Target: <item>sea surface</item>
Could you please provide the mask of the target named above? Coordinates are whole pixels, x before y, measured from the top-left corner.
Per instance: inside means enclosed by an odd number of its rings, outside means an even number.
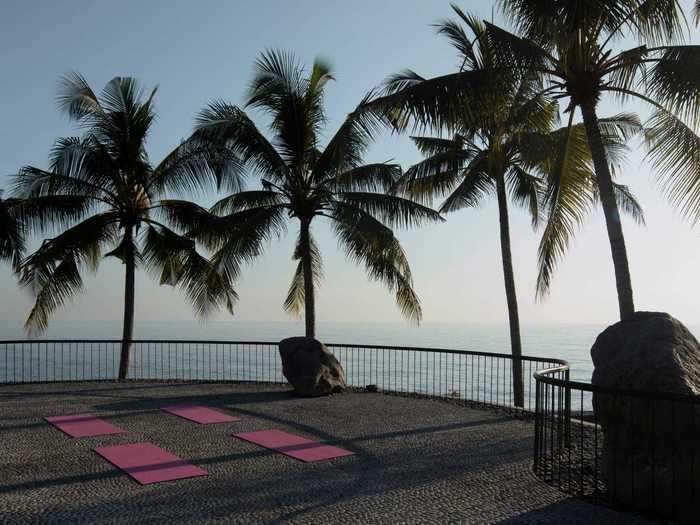
[[[304,334],[302,322],[138,322],[134,328],[134,340],[240,341],[274,343],[270,345],[248,344],[235,346],[210,344],[180,345],[138,344],[132,349],[131,378],[227,379],[284,381],[275,343],[286,337]],[[351,350],[336,347],[334,351],[345,367],[350,382],[357,387],[376,383],[386,389],[452,396],[501,404],[512,403],[511,366],[509,359],[488,359],[444,353]],[[403,323],[339,323],[319,323],[316,336],[325,343],[455,349],[494,353],[511,354],[507,325],[427,323],[417,327]],[[0,345],[0,382],[114,378],[117,372],[119,344],[55,344],[31,345],[14,344]],[[524,356],[564,359],[571,365],[570,378],[589,383],[593,369],[589,349],[605,325],[524,325],[521,330]],[[39,340],[119,340],[121,333],[121,323],[116,321],[56,321]],[[0,321],[0,341],[27,340],[21,322]],[[534,406],[534,390],[531,365],[524,362],[526,406]],[[579,410],[591,410],[591,396],[586,392],[574,403]],[[700,327],[689,327],[696,333]]]
[[[337,343],[425,347],[469,350],[498,353],[510,353],[508,328],[504,325],[442,323],[425,323],[418,327],[402,323],[370,323],[333,322],[319,324],[317,330],[319,339],[328,343]],[[283,338],[295,335],[303,335],[303,324],[299,322],[244,322],[240,321],[200,323],[199,322],[135,322],[134,339],[226,340],[239,341],[278,341]],[[524,325],[521,330],[524,355],[565,359],[571,364],[572,379],[589,381],[593,370],[589,350],[597,335],[604,329],[605,325]],[[58,321],[52,323],[41,339],[119,339],[121,335],[121,323],[117,321]],[[27,339],[20,322],[12,321],[0,321],[0,340]]]

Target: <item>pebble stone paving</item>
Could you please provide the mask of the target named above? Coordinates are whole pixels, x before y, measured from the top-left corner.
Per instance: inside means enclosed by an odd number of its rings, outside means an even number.
[[[294,398],[285,385],[200,383],[97,382],[0,386],[0,524],[50,523],[114,523],[157,524],[235,523],[398,524],[420,523],[591,524],[646,523],[642,518],[597,506],[566,495],[539,481],[531,472],[533,422],[494,411],[467,408],[443,401],[358,392],[315,399]],[[92,452],[96,446],[149,441],[210,472],[206,477],[141,486]],[[253,431],[274,428],[316,439],[354,451],[355,455],[321,463],[306,464],[231,437],[232,432]],[[128,431],[124,434],[74,440],[42,421],[43,416],[91,412]],[[183,402],[201,404],[228,411],[243,418],[238,422],[201,426],[158,410],[161,405]]]

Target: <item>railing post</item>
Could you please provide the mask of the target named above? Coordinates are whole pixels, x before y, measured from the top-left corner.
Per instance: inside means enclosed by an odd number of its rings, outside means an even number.
[[[540,382],[537,377],[534,377],[535,383],[535,424],[534,447],[534,470],[536,474],[540,475],[540,452],[541,430],[541,406],[540,402],[541,386]]]
[[[564,374],[565,385],[565,410],[566,432],[565,430],[566,439],[565,443],[567,448],[571,446],[571,396],[570,375],[570,371],[567,367]]]

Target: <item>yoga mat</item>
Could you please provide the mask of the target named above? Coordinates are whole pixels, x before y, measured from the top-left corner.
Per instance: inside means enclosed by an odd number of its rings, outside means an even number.
[[[161,410],[178,416],[200,424],[209,424],[227,422],[239,421],[240,418],[233,416],[202,406],[182,404],[184,405],[163,406]]]
[[[131,444],[95,448],[94,451],[108,461],[126,473],[142,485],[160,482],[208,475],[207,471],[193,465],[170,453],[150,443],[137,443]]]
[[[44,417],[45,420],[63,432],[74,438],[94,437],[125,432],[125,431],[109,423],[90,414],[74,414],[76,415],[56,416]]]
[[[233,436],[281,453],[305,462],[313,462],[327,460],[339,457],[353,455],[353,452],[333,446],[327,445],[299,436],[276,430],[263,430],[265,431],[235,433]]]

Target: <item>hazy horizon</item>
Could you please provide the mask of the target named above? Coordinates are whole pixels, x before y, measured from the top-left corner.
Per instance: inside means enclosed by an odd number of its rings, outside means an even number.
[[[328,137],[368,90],[380,84],[387,75],[409,67],[426,76],[455,71],[457,56],[445,39],[436,35],[429,24],[452,15],[448,2],[408,2],[396,1],[333,4],[303,1],[291,5],[272,2],[125,2],[77,1],[65,5],[41,0],[2,5],[0,66],[12,74],[0,87],[3,120],[0,144],[0,188],[7,188],[9,175],[25,164],[44,166],[55,138],[79,133],[55,107],[57,78],[72,70],[80,71],[97,91],[114,76],[135,76],[146,88],[159,85],[156,101],[158,117],[147,147],[155,163],[191,131],[196,113],[214,98],[241,104],[254,61],[265,48],[277,47],[294,52],[308,66],[316,56],[327,57],[334,66],[336,81],[329,86],[326,100]],[[481,207],[448,215],[446,223],[397,233],[409,256],[417,291],[422,300],[425,323],[507,325],[507,314],[498,237],[498,216],[494,198]],[[698,232],[665,201],[648,165],[642,164],[643,150],[637,149],[629,158],[617,181],[629,185],[646,209],[647,227],[640,227],[623,217],[637,310],[668,311],[689,326],[700,324],[695,298],[700,247]],[[511,231],[514,266],[522,326],[563,325],[608,325],[618,318],[613,268],[602,213],[591,215],[554,276],[551,295],[543,302],[535,302],[536,253],[540,232],[533,233],[525,213],[511,205]],[[317,294],[317,322],[402,323],[393,298],[380,284],[368,282],[363,269],[348,262],[324,222],[313,223],[324,261],[325,276]],[[244,271],[237,287],[240,298],[233,322],[291,322],[281,307],[294,269],[292,258],[295,224],[283,240],[272,242],[263,257]],[[54,317],[58,321],[120,322],[123,313],[123,267],[114,260],[104,260],[96,276],[85,276],[85,291]],[[137,277],[135,322],[191,321],[193,314],[183,295],[140,272]],[[405,168],[421,158],[406,136],[398,136],[383,132],[365,158],[369,162],[393,159]],[[28,293],[19,289],[6,264],[0,270],[4,299],[0,304],[0,320],[23,321],[33,302]],[[607,117],[622,111],[647,112],[635,104],[621,106],[606,99],[599,114]],[[459,7],[491,19],[491,4],[461,0]],[[214,200],[213,194],[193,199],[205,204]],[[230,321],[222,312],[211,320]],[[698,42],[698,31],[693,29],[692,42]],[[496,11],[496,22],[504,23]]]

